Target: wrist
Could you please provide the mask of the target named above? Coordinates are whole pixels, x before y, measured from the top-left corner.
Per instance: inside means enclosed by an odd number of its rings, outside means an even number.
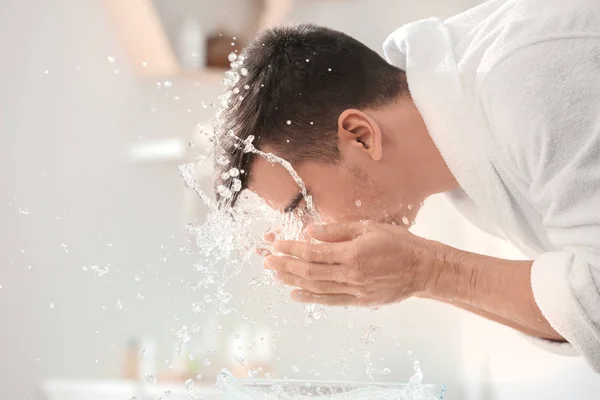
[[[478,279],[478,269],[476,261],[469,259],[472,254],[437,242],[432,252],[433,258],[431,263],[430,274],[423,289],[422,297],[448,301],[465,300],[471,297],[475,290]]]

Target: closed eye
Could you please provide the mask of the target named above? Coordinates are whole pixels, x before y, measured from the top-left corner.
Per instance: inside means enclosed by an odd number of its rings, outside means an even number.
[[[284,209],[284,213],[288,213],[293,212],[298,208],[303,199],[303,197],[302,193],[298,193],[290,202]]]

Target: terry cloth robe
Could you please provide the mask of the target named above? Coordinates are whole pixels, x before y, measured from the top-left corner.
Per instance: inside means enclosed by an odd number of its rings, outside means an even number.
[[[447,20],[429,19],[407,24],[391,34],[384,43],[384,52],[388,62],[406,71],[410,92],[436,145],[462,189],[444,194],[460,213],[479,228],[510,241],[533,261],[531,284],[535,300],[549,324],[569,342],[555,342],[532,338],[537,344],[560,354],[581,354],[596,372],[600,373],[600,0],[493,0]]]

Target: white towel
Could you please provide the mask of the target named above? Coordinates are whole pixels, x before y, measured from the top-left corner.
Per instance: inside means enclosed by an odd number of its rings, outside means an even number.
[[[431,19],[412,23],[397,30],[384,42],[384,52],[389,62],[406,70],[411,94],[426,123],[432,137],[462,188],[446,195],[452,204],[468,219],[480,228],[509,240],[534,260],[531,282],[535,299],[547,321],[570,343],[562,343],[533,339],[537,343],[559,354],[581,354],[596,372],[600,373],[600,0],[493,0],[446,21]]]

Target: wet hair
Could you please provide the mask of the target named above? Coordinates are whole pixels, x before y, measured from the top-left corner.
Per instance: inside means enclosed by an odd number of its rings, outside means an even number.
[[[326,163],[338,163],[340,159],[337,134],[338,116],[348,108],[363,109],[385,106],[408,92],[405,72],[390,64],[374,51],[357,40],[343,33],[323,27],[307,24],[295,26],[280,27],[264,31],[244,50],[229,72],[229,90],[222,99],[222,107],[217,117],[215,127],[215,188],[218,198],[228,197],[230,206],[234,204],[241,190],[247,188],[251,165],[257,154],[244,151],[244,141],[253,136],[252,144],[259,150],[267,147],[294,165],[308,160]],[[232,179],[227,171],[244,171]]]

